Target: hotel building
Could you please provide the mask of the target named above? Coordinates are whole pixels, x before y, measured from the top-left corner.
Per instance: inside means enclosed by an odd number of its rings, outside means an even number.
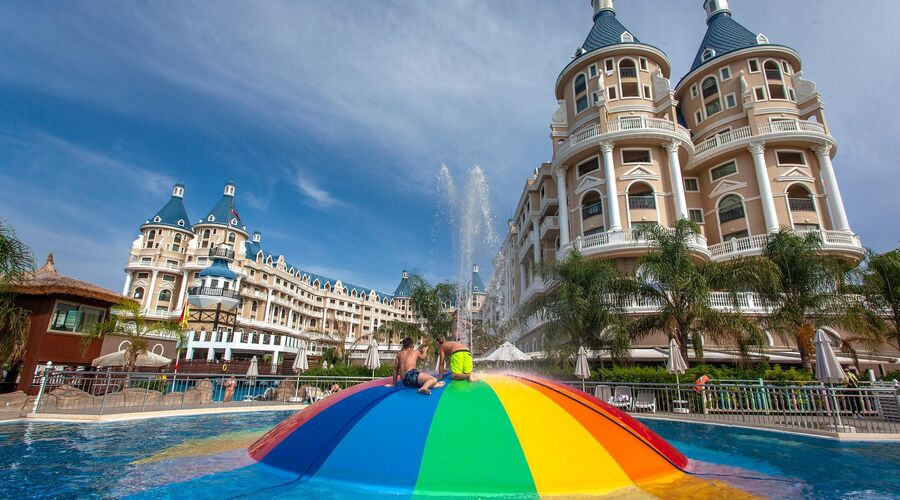
[[[635,235],[634,229],[654,223],[669,228],[681,218],[695,220],[702,232],[689,245],[697,258],[717,261],[762,253],[767,234],[786,226],[796,231],[820,233],[824,251],[858,262],[864,255],[864,248],[848,222],[835,171],[836,142],[825,119],[824,104],[814,82],[804,77],[801,56],[789,47],[770,41],[764,34],[752,32],[735,20],[726,0],[703,1],[708,27],[688,73],[673,86],[670,61],[663,52],[626,28],[617,17],[612,0],[592,0],[594,27],[556,80],[555,93],[559,104],[550,124],[553,161],[540,165],[526,182],[489,281],[485,320],[490,327],[504,323],[520,305],[548,291],[534,266],[574,248],[586,256],[613,260],[622,270],[633,272],[636,259],[648,252],[652,245]],[[514,339],[524,351],[540,350],[542,329],[537,323],[521,330]],[[749,314],[766,314],[752,293],[741,297],[743,310]],[[769,336],[770,348],[791,351],[777,336]],[[628,310],[638,315],[649,306],[634,303]],[[648,346],[666,346],[665,338],[648,339]],[[720,301],[723,308],[730,304],[723,293]]]
[[[286,356],[291,360],[303,343],[314,358],[327,346],[349,349],[353,358],[363,359],[370,337],[382,325],[392,320],[418,322],[410,299],[411,287],[408,273],[404,271],[395,292],[388,293],[305,271],[264,247],[260,231],[251,233],[239,218],[235,205],[236,185],[228,182],[218,202],[201,218],[192,223],[184,206],[185,187],[180,184],[174,186],[170,200],[140,227],[140,233],[133,243],[125,269],[126,277],[123,294],[140,302],[147,317],[152,320],[178,320],[186,303],[190,300],[188,340],[185,359],[228,360],[270,355],[273,365]],[[399,339],[378,336],[383,357],[388,358],[398,349]]]

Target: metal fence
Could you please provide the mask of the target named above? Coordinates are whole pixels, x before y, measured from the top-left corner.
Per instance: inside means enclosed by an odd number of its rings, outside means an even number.
[[[179,373],[55,371],[47,371],[35,377],[34,383],[40,388],[33,412],[48,414],[76,414],[97,415],[117,413],[224,407],[291,405],[312,403],[354,385],[372,380],[372,377],[321,377],[264,375],[252,377],[244,375]]]
[[[645,413],[685,420],[797,431],[821,434],[852,433],[900,433],[900,399],[895,387],[874,385],[852,388],[800,385],[792,386],[761,384],[708,384],[698,387],[692,384],[663,384],[586,382],[583,389],[601,400],[630,413]],[[568,385],[581,389],[583,382],[567,381]]]

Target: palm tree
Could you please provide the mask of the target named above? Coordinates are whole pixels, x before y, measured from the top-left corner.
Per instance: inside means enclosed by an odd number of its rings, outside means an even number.
[[[597,259],[586,259],[576,249],[563,259],[544,262],[539,270],[550,290],[547,294],[537,297],[522,305],[514,316],[502,329],[506,333],[533,323],[535,320],[545,322],[543,348],[558,357],[568,359],[581,345],[593,350],[607,350],[614,361],[622,359],[628,354],[631,344],[627,319],[621,298],[629,293],[631,282],[609,261]]]
[[[852,337],[843,339],[842,348],[855,357],[854,345],[863,344],[876,351],[882,342],[883,321],[872,311],[862,306],[856,297],[848,293],[847,278],[851,265],[848,261],[822,253],[822,240],[818,233],[798,234],[785,227],[781,230],[768,236],[762,259],[755,259],[756,278],[753,284],[772,310],[764,320],[770,330],[797,344],[803,369],[811,371],[812,340],[817,327],[828,325],[842,327],[851,332]]]
[[[13,229],[0,220],[0,367],[15,367],[24,357],[30,326],[30,313],[25,309],[16,305],[15,295],[12,291],[13,287],[32,276],[34,272],[34,260],[32,251],[17,236]],[[14,376],[15,370],[11,370],[9,375]]]
[[[885,312],[889,313],[893,326],[890,334],[900,350],[900,249],[896,249],[880,254],[868,250],[866,260],[860,271],[858,291],[864,296],[868,304],[879,312]]]
[[[182,325],[176,321],[149,321],[142,313],[140,305],[136,301],[126,300],[112,307],[110,318],[94,324],[90,330],[82,334],[81,339],[82,353],[86,352],[94,340],[103,338],[108,335],[114,335],[125,338],[129,343],[125,351],[125,371],[131,371],[134,367],[138,357],[148,352],[148,343],[146,335],[156,332],[174,332],[180,336],[182,331]]]
[[[659,305],[659,310],[641,317],[633,324],[637,336],[661,332],[676,340],[684,360],[688,359],[687,346],[692,343],[699,362],[703,360],[701,333],[720,345],[731,345],[737,348],[742,357],[746,360],[752,347],[760,351],[765,347],[765,335],[758,324],[738,312],[737,291],[741,283],[753,274],[747,262],[740,260],[724,263],[696,259],[691,252],[690,244],[700,232],[697,224],[687,219],[680,219],[671,230],[657,225],[639,229],[638,236],[652,241],[654,249],[637,260],[636,266],[636,295],[640,300]],[[711,303],[712,291],[728,289],[734,311],[716,310]]]
[[[416,316],[420,320],[422,331],[425,337],[432,340],[442,337],[449,338],[452,332],[454,319],[450,307],[456,299],[457,288],[455,284],[448,282],[432,285],[420,275],[416,273],[412,273],[409,278],[411,287],[410,296],[410,302],[414,308]]]

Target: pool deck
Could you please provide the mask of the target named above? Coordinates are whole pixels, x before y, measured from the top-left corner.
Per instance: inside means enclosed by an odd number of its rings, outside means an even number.
[[[15,421],[31,421],[79,423],[88,422],[113,422],[139,420],[157,418],[219,414],[255,412],[274,411],[297,411],[307,408],[308,404],[278,404],[276,405],[251,405],[219,406],[215,407],[201,406],[184,408],[137,412],[129,411],[108,411],[103,414],[45,413],[29,413],[22,417],[8,420]]]

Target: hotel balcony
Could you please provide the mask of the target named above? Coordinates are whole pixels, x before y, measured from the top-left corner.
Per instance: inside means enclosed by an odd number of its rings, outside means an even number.
[[[554,157],[554,165],[561,164],[578,153],[596,145],[601,141],[613,141],[633,137],[649,137],[680,141],[689,149],[689,154],[693,154],[693,143],[690,137],[690,132],[682,126],[665,119],[641,117],[627,117],[616,120],[612,120],[607,123],[605,132],[596,125],[586,127],[571,135],[556,151]]]
[[[825,127],[818,123],[800,120],[782,120],[759,124],[755,133],[750,125],[743,127],[711,137],[695,146],[696,155],[693,163],[697,165],[721,153],[745,146],[754,141],[780,139],[806,139],[820,143],[829,141],[833,146],[837,142],[826,133]]]
[[[540,201],[540,214],[543,215],[547,212],[548,209],[558,206],[558,198],[543,197]]]
[[[240,301],[240,292],[237,290],[227,289],[223,287],[189,287],[188,292],[190,303],[196,305],[201,308],[215,308],[218,304],[222,305],[223,309],[233,309]]]
[[[521,295],[520,299],[520,303],[524,304],[539,294],[546,292],[547,288],[541,276],[536,274],[534,276],[532,281]]]
[[[761,255],[766,245],[767,235],[763,234],[729,240],[725,242],[712,245],[709,248],[712,260],[721,261],[743,256]],[[830,230],[821,230],[819,231],[798,231],[798,234],[818,233],[822,240],[822,250],[832,252],[855,259],[861,259],[864,254],[864,249],[858,236],[850,232]]]
[[[577,237],[574,242],[570,243],[558,253],[560,259],[566,254],[565,250],[574,246],[582,254],[586,256],[617,254],[613,257],[638,255],[654,247],[654,243],[644,237],[636,235],[634,230],[629,229],[622,231],[613,231]],[[705,237],[701,235],[694,235],[688,245],[692,252],[707,259],[710,254]]]
[[[183,272],[182,266],[176,262],[169,262],[159,258],[152,258],[148,261],[144,260],[134,260],[127,263],[125,269],[128,270],[164,270],[167,272],[174,274],[182,274]]]
[[[540,226],[540,238],[543,239],[549,234],[559,231],[559,220],[558,216],[549,216],[551,217],[546,217]]]
[[[233,262],[235,254],[233,249],[225,245],[220,245],[215,247],[209,248],[208,255],[210,259],[218,258],[223,259]]]

